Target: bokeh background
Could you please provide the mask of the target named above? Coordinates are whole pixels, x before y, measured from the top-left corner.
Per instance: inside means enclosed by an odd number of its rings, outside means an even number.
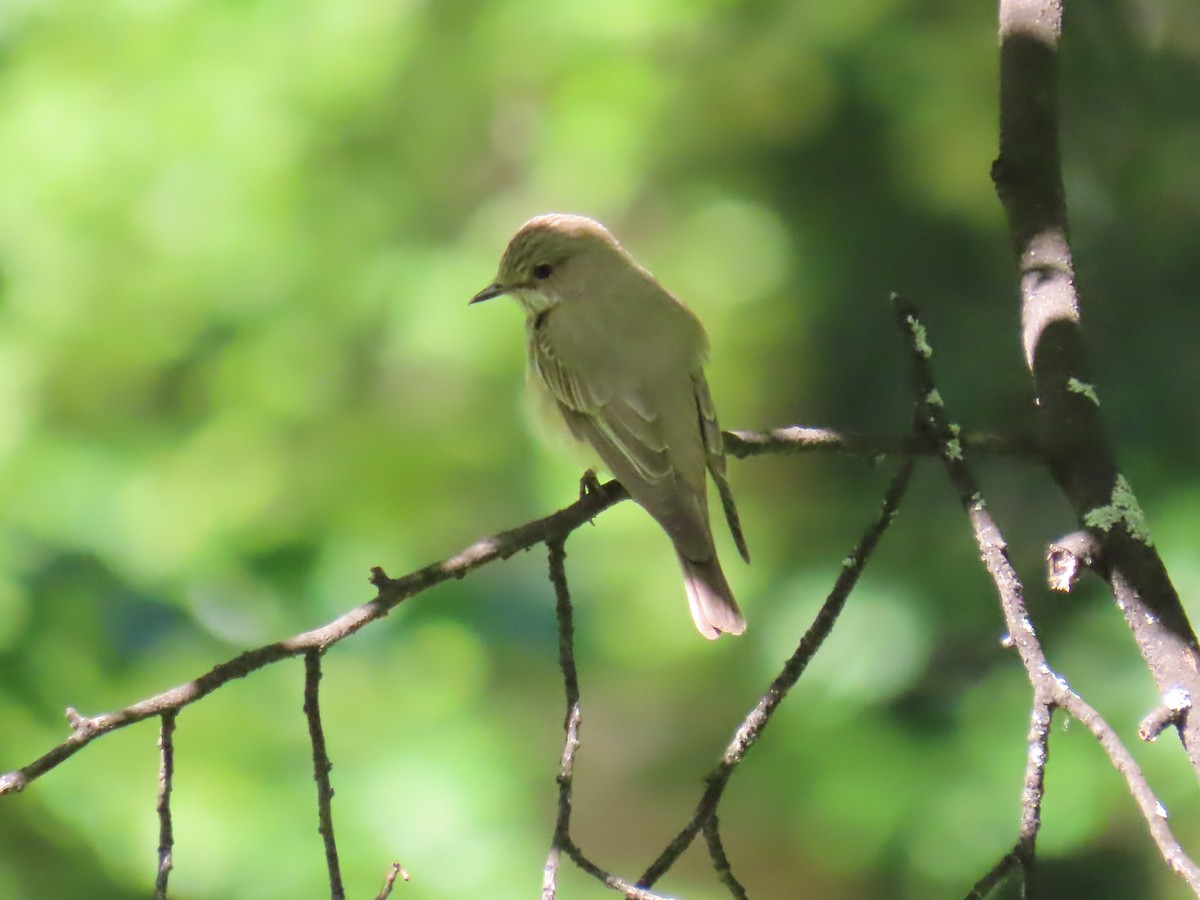
[[[236,652],[321,624],[370,596],[369,566],[400,574],[572,500],[579,469],[532,436],[521,411],[522,317],[511,303],[466,308],[518,224],[536,212],[567,209],[597,216],[706,323],[713,343],[709,379],[726,428],[802,423],[896,435],[909,420],[905,373],[885,298],[901,290],[926,312],[944,399],[967,427],[1018,431],[1031,423],[1008,238],[987,174],[997,143],[994,3],[616,0],[606,3],[260,0],[5,1],[0,10],[0,771],[24,765],[67,735],[62,710],[107,711],[194,677]],[[1029,694],[962,516],[936,465],[927,464],[831,639],[731,784],[721,815],[733,865],[754,898],[960,897],[1015,839]],[[421,596],[328,654],[323,694],[344,870],[351,897],[374,896],[393,858],[413,873],[403,898],[533,897],[551,833],[563,701],[541,548]],[[687,818],[718,752],[802,633],[882,494],[889,468],[814,455],[730,463],[755,564],[743,567],[721,534],[729,574],[751,621],[745,637],[708,644],[692,631],[670,546],[643,512],[625,503],[568,542],[584,703],[575,834],[601,865],[635,876]],[[1192,0],[1109,0],[1069,5],[1063,56],[1064,154],[1079,278],[1099,389],[1118,450],[1193,619],[1200,617],[1200,401],[1200,10]],[[294,660],[227,687],[179,717],[172,896],[185,900],[320,896],[326,891],[301,701],[303,664]],[[106,737],[0,807],[0,898],[146,898],[155,867],[156,726],[152,722]],[[978,464],[1053,662],[1128,739],[1156,696],[1119,616],[1098,586],[1051,598],[1040,581],[1043,543],[1072,527],[1069,510],[1040,470],[995,459]],[[1047,897],[1186,897],[1155,855],[1124,786],[1082,727],[1054,729],[1040,858]],[[1198,788],[1174,739],[1135,748],[1187,847],[1200,848]],[[695,852],[661,886],[694,900],[724,896]],[[611,896],[568,868],[561,897]]]

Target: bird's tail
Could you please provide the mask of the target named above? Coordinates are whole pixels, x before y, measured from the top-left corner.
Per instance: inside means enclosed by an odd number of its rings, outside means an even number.
[[[744,632],[746,624],[714,552],[708,560],[693,560],[679,554],[679,560],[681,565],[692,618],[701,635],[710,640],[715,639],[722,633],[737,635]]]

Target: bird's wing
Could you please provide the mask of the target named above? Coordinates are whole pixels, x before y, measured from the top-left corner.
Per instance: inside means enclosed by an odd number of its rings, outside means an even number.
[[[574,436],[592,446],[610,472],[667,532],[680,552],[693,559],[706,560],[714,554],[703,491],[703,468],[699,472],[699,488],[678,469],[667,444],[667,427],[651,393],[641,390],[622,391],[619,397],[612,390],[588,382],[549,349],[543,335],[535,328],[530,335],[530,360]]]
[[[740,521],[727,478],[722,434],[706,380],[700,371],[693,376],[693,384],[701,431],[704,439],[707,467],[716,484],[726,518],[739,553],[748,564],[750,558]]]

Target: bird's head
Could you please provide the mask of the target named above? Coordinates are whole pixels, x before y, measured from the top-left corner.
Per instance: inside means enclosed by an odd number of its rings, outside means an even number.
[[[553,213],[536,216],[525,223],[512,238],[502,256],[495,281],[472,298],[471,304],[506,294],[514,296],[531,316],[584,295],[587,285],[602,282],[609,267],[616,271],[631,265],[632,261],[606,228],[592,219],[577,215]]]

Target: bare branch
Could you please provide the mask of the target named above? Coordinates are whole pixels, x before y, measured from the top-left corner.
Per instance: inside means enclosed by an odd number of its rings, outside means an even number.
[[[567,713],[564,728],[573,717],[578,717],[578,707],[580,696],[577,671],[574,658],[574,634],[573,609],[565,572],[565,535],[547,541],[550,580],[555,590],[556,602],[556,619],[558,626],[559,665],[563,676],[566,697]]]
[[[332,820],[332,799],[334,793],[329,776],[332,766],[327,752],[321,719],[319,699],[319,686],[321,678],[321,650],[311,650],[305,653],[305,666],[304,711],[307,720],[312,752],[314,777],[317,787],[319,833],[322,837],[325,851],[331,896],[331,900],[344,900],[345,896]]]
[[[601,882],[609,889],[624,894],[627,900],[673,900],[668,896],[631,883],[602,869],[585,856],[573,841],[568,840],[561,847],[578,867]]]
[[[558,866],[561,852],[565,852],[578,867],[611,889],[622,893],[631,900],[669,900],[665,896],[640,887],[603,869],[590,860],[570,837],[570,825],[575,755],[579,747],[579,731],[581,720],[578,680],[573,651],[573,611],[565,571],[565,535],[557,535],[547,540],[550,580],[555,589],[559,645],[559,661],[565,685],[567,712],[564,722],[565,735],[557,782],[559,787],[558,806],[552,844],[543,872],[542,899],[551,900],[556,896]]]
[[[1030,723],[1026,769],[1022,794],[1020,826],[1016,845],[971,888],[965,900],[982,900],[1014,870],[1020,872],[1022,879],[1023,897],[1030,898],[1034,895],[1033,872],[1037,835],[1040,828],[1041,805],[1045,789],[1045,773],[1048,760],[1050,729],[1054,704],[1051,698],[1035,696]]]
[[[1058,50],[1062,29],[1062,0],[1001,0],[999,5],[1000,53],[1000,154],[993,167],[993,180],[1006,214],[1019,271],[1025,358],[1036,389],[1040,436],[1050,470],[1081,521],[1101,544],[1106,577],[1162,696],[1179,689],[1200,697],[1200,647],[1177,593],[1153,544],[1132,492],[1120,470],[1100,414],[1099,395],[1090,376],[1081,326],[1080,306],[1070,244],[1058,138]],[[1200,778],[1200,717],[1185,717],[1178,721],[1180,736],[1196,776]]]
[[[905,457],[937,454],[937,447],[922,435],[894,437],[855,434],[799,425],[760,431],[723,432],[726,453],[740,459],[767,453],[794,453],[823,452],[877,459],[887,457]],[[969,432],[960,437],[967,454],[1002,456],[1019,459],[1040,460],[1041,454],[1035,438],[1028,434],[1000,435],[983,432]]]
[[[548,516],[480,540],[451,557],[396,579],[388,578],[380,568],[373,569],[372,580],[378,591],[377,597],[321,627],[240,654],[187,683],[145,699],[116,712],[87,717],[68,708],[67,717],[73,731],[69,737],[40,758],[20,769],[0,775],[0,796],[25,789],[28,783],[56,767],[95,739],[107,733],[194,703],[229,681],[246,676],[263,667],[312,650],[322,651],[357,632],[364,626],[387,615],[395,606],[427,589],[453,578],[460,578],[483,565],[510,556],[556,535],[565,535],[628,496],[618,482],[610,481],[576,502]]]
[[[1094,536],[1088,532],[1080,530],[1064,536],[1048,545],[1046,556],[1047,572],[1047,581],[1050,588],[1058,592],[1069,593],[1074,589],[1084,571],[1095,568],[1101,549]]]
[[[554,900],[557,896],[557,875],[561,854],[559,845],[556,841],[552,845],[543,869],[543,880],[541,894],[541,900]]]
[[[155,886],[155,900],[166,900],[169,875],[173,867],[173,832],[170,802],[174,771],[173,736],[176,725],[176,711],[166,711],[161,718],[160,735],[158,745],[160,749],[160,761],[156,807],[159,823],[158,863]]]
[[[703,829],[710,856],[717,874],[722,883],[729,889],[731,896],[738,900],[749,900],[744,888],[733,874],[731,865],[728,859],[720,836],[719,817],[715,814],[706,821]]]
[[[1173,835],[1167,823],[1167,810],[1155,795],[1136,761],[1114,730],[1096,710],[1064,684],[1056,694],[1055,703],[1079,720],[1093,735],[1103,748],[1117,770],[1125,779],[1129,791],[1147,823],[1151,836],[1165,861],[1188,885],[1200,898],[1200,868],[1189,858]]]
[[[391,894],[398,876],[403,881],[407,882],[410,878],[409,874],[399,862],[393,862],[390,866],[383,885],[375,900],[386,900]]]
[[[932,354],[927,335],[914,307],[897,294],[892,299],[897,326],[906,339],[914,397],[916,426],[928,433],[940,448],[944,466],[972,527],[981,560],[996,586],[1010,641],[1016,647],[1035,690],[1042,683],[1043,674],[1054,679],[1028,617],[1023,596],[1023,587],[1007,554],[1007,545],[985,502],[976,480],[964,461],[959,442],[960,428],[948,418],[941,396],[934,383],[930,362]]]
[[[1020,866],[1027,895],[1033,896],[1033,865],[1037,838],[1041,825],[1041,813],[1042,801],[1045,794],[1045,777],[1049,754],[1050,732],[1055,704],[1055,697],[1040,693],[1035,693],[1027,739],[1027,760],[1022,792],[1020,825],[1015,850]],[[1063,683],[1055,680],[1055,690],[1065,687]]]
[[[1012,871],[1022,865],[1018,850],[1014,848],[997,862],[972,888],[965,896],[964,900],[983,900],[987,895],[1004,881]]]
[[[571,843],[570,828],[575,754],[579,746],[579,731],[581,720],[578,679],[573,652],[573,611],[565,571],[565,550],[563,537],[547,541],[550,580],[555,590],[556,602],[556,619],[558,627],[559,663],[562,672],[566,697],[566,715],[564,721],[564,742],[557,779],[558,789],[557,813],[551,847],[544,869],[542,896],[543,900],[554,900],[557,888],[557,868],[560,857],[560,850]]]
[[[1161,732],[1171,725],[1179,725],[1183,718],[1190,714],[1193,704],[1192,698],[1184,690],[1171,691],[1163,697],[1163,703],[1144,718],[1138,728],[1138,735],[1143,741],[1154,742]]]

